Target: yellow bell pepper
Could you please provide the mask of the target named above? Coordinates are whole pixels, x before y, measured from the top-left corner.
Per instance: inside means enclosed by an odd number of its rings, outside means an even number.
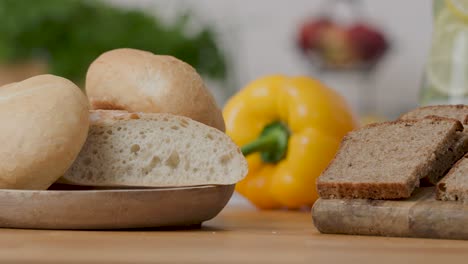
[[[239,145],[248,162],[249,172],[245,179],[237,184],[236,190],[259,208],[266,209],[271,209],[283,207],[292,208],[298,208],[304,206],[311,206],[317,198],[316,185],[316,179],[326,167],[335,154],[344,135],[357,126],[356,120],[344,99],[336,92],[328,88],[318,81],[307,77],[289,77],[277,75],[262,78],[251,83],[228,101],[223,111],[226,124],[226,133]]]

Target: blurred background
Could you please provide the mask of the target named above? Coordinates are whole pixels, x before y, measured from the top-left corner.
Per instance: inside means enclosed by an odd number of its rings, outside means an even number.
[[[249,82],[264,75],[279,73],[291,75],[306,75],[318,78],[345,96],[353,108],[363,116],[381,118],[393,118],[405,111],[418,105],[424,65],[429,52],[433,20],[432,15],[432,2],[425,0],[404,1],[368,0],[355,1],[315,0],[252,0],[248,1],[208,0],[110,0],[102,1],[56,0],[1,0],[0,5],[0,83],[6,83],[44,72],[49,72],[69,78],[82,86],[87,67],[99,54],[107,50],[120,47],[130,47],[148,50],[160,54],[171,54],[189,63],[199,70],[221,106],[230,95]],[[359,48],[363,46],[372,53],[359,53]]]

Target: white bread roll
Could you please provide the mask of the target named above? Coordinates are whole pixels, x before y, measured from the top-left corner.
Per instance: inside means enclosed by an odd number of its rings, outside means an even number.
[[[91,124],[88,138],[78,158],[60,182],[71,184],[99,186],[138,186],[157,187],[235,184],[247,174],[247,163],[239,149],[226,134],[218,130],[195,121],[186,117],[160,113],[129,113],[125,111],[103,110],[91,111],[90,120]]]
[[[116,49],[103,54],[94,61],[88,69],[86,81],[86,90],[92,109],[125,110],[131,112],[166,113],[185,116],[225,132],[225,126],[222,114],[212,95],[206,87],[202,79],[195,69],[188,64],[171,56],[155,55],[149,52],[132,49]]]
[[[89,125],[89,111],[88,102],[85,96],[76,85],[66,79],[51,75],[40,75],[20,82],[10,84],[0,87],[0,118],[2,125],[0,132],[0,140],[2,144],[0,151],[0,188],[7,189],[32,189],[37,190],[46,189],[61,176],[65,173],[77,156],[86,139]]]

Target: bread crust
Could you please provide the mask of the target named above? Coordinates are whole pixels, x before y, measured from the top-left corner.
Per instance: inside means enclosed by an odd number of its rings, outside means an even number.
[[[421,119],[397,119],[397,120],[378,123],[372,123],[365,126],[357,130],[353,130],[355,131],[359,131],[359,130],[373,127],[385,125],[389,125],[401,123],[406,123],[409,125],[416,123]],[[428,115],[423,118],[422,119],[429,119],[434,121],[434,122],[438,121],[451,120],[455,122],[456,122],[456,130],[459,131],[463,131],[464,127],[460,121],[454,118],[443,117],[434,115]],[[351,134],[353,131],[350,132]]]
[[[457,105],[435,105],[419,107],[410,111],[407,112],[401,115],[398,119],[413,119],[410,116],[420,111],[442,109],[448,109],[455,110],[466,111],[467,117],[467,118],[464,119],[466,120],[460,120],[458,121],[463,122],[464,125],[468,124],[468,119],[467,121],[468,115],[468,105],[459,104]]]
[[[0,87],[0,120],[2,120],[2,129],[0,129],[0,138],[2,142],[2,147],[0,151],[0,188],[17,189],[32,189],[39,190],[46,189],[62,175],[71,165],[77,156],[86,139],[89,123],[88,102],[85,96],[75,84],[63,78],[51,75],[40,75],[19,82]]]
[[[216,128],[224,132],[225,126],[221,110],[217,105],[214,98],[205,86],[203,80],[192,66],[171,56],[157,55],[144,51],[132,49],[116,49],[105,53],[98,57],[89,67],[86,80],[86,91],[93,109],[126,110],[132,112],[167,113],[189,117],[197,121]]]
[[[167,113],[158,113],[155,116],[154,113],[130,112],[123,110],[89,110],[90,119],[90,125],[95,125],[111,123],[115,121],[125,121],[138,119],[149,120],[163,120],[166,118],[175,119],[181,122],[181,123],[186,122],[194,122],[185,116],[179,116]],[[212,130],[212,127],[207,127],[207,129]]]
[[[320,197],[330,199],[342,199],[340,198],[353,199],[366,198],[370,197],[373,199],[398,199],[404,197],[410,197],[411,194],[414,188],[419,186],[418,184],[412,185],[413,184],[393,183],[325,183],[320,183],[319,195]]]

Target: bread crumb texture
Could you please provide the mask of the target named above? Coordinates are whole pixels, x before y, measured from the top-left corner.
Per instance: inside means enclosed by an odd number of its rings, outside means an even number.
[[[165,114],[142,114],[127,116],[121,113],[114,118],[110,116],[104,111],[95,111],[101,115],[94,118],[86,143],[78,158],[65,176],[65,180],[81,184],[107,185],[152,186],[160,187],[217,184],[232,184],[243,178],[247,172],[247,165],[243,156],[239,155],[237,146],[223,133],[218,130],[187,118]]]

